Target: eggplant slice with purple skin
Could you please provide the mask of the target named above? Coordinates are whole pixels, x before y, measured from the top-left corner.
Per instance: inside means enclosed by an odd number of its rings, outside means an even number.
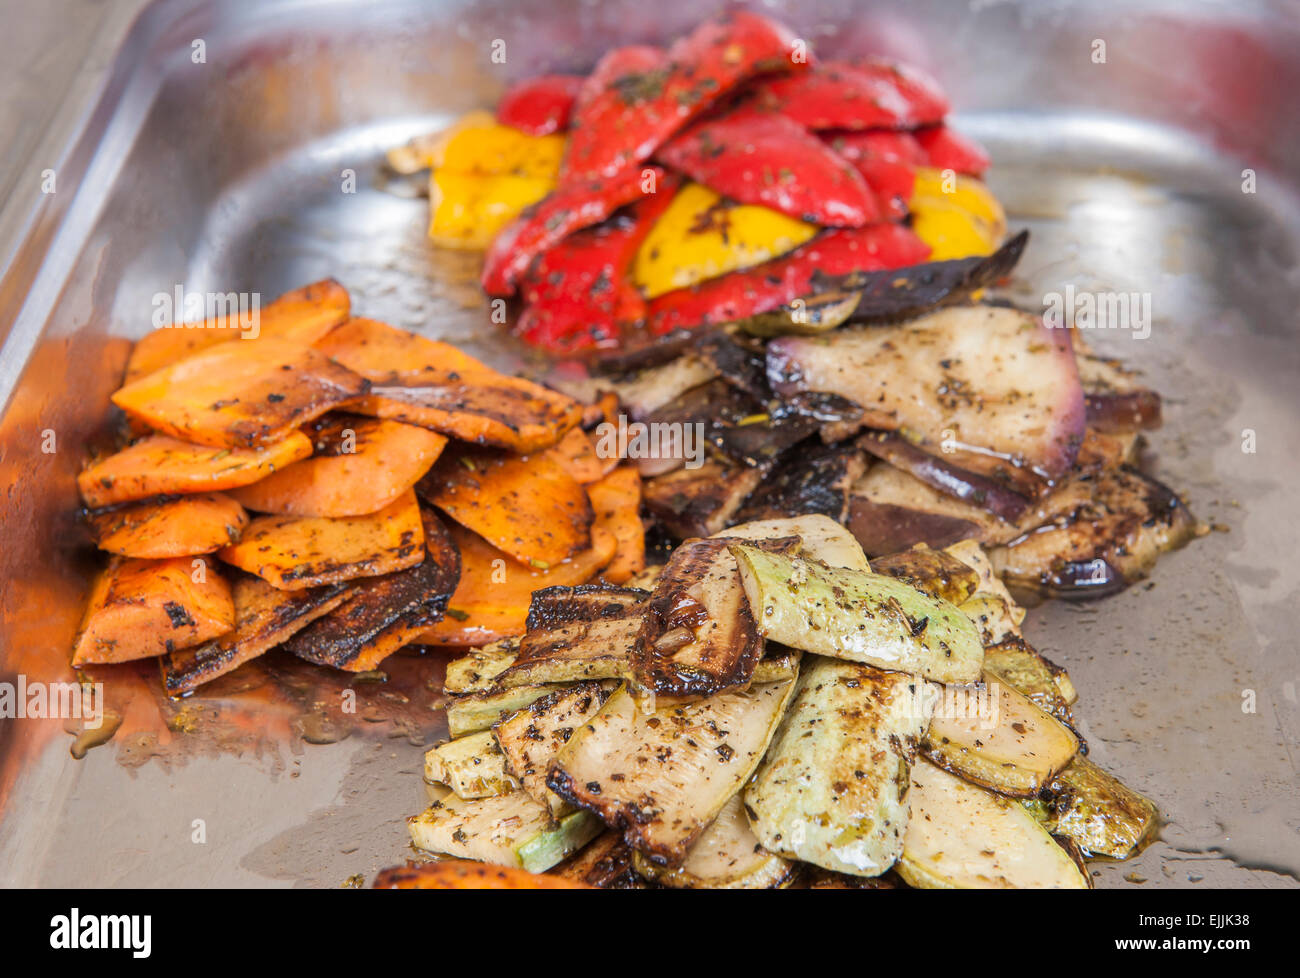
[[[949,307],[897,326],[848,328],[820,337],[785,336],[768,344],[768,377],[780,397],[810,391],[836,394],[863,407],[863,424],[876,429],[905,432],[909,441],[933,455],[941,454],[954,465],[1034,498],[1071,469],[1086,427],[1084,401],[1070,340],[1065,331],[1049,329],[1040,317],[1007,307],[981,305]]]
[[[680,698],[705,697],[749,685],[764,646],[740,580],[738,564],[728,548],[733,543],[750,542],[753,546],[777,553],[793,553],[800,544],[799,536],[759,541],[742,541],[726,537],[688,540],[675,550],[644,610],[632,662],[634,680],[639,694]]]
[[[748,497],[756,490],[776,463],[753,467],[717,460],[709,460],[697,468],[684,468],[646,480],[643,484],[643,501],[646,508],[670,534],[679,539],[713,535],[734,521],[733,517]]]
[[[355,669],[358,661],[364,659],[373,644],[395,629],[428,626],[440,621],[459,580],[461,567],[459,551],[447,530],[431,509],[421,505],[426,551],[423,562],[411,568],[385,575],[353,581],[349,599],[329,614],[316,620],[285,642],[286,649],[306,661],[343,669]]]
[[[1162,425],[1162,400],[1157,392],[1140,384],[1136,372],[1125,367],[1116,360],[1099,356],[1081,339],[1076,337],[1074,343],[1076,359],[1085,396],[1088,423],[1090,427],[1105,433],[1124,433],[1156,429]]]
[[[1176,493],[1159,482],[1125,465],[1118,469],[1082,477],[1092,486],[1091,498],[1074,509],[987,553],[997,572],[1009,586],[1061,598],[1091,598],[1113,593],[1146,576],[1162,553],[1182,546],[1198,533],[1197,523]]]
[[[865,473],[866,464],[863,452],[854,444],[823,445],[817,439],[797,445],[779,461],[774,472],[760,484],[730,520],[734,523],[822,514],[842,524],[847,521],[851,486]]]

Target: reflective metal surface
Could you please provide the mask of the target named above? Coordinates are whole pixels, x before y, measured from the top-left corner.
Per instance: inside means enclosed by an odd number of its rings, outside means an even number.
[[[1088,336],[1095,345],[1144,369],[1166,397],[1166,427],[1150,439],[1160,473],[1204,520],[1226,527],[1162,561],[1150,583],[1092,605],[1048,604],[1029,612],[1028,637],[1073,673],[1093,758],[1159,801],[1167,821],[1157,842],[1128,864],[1094,864],[1099,886],[1295,885],[1300,869],[1300,596],[1294,499],[1300,449],[1300,200],[1300,17],[1294,4],[1224,8],[1193,3],[803,2],[766,5],[829,55],[887,52],[932,70],[952,94],[961,127],[986,141],[994,158],[991,181],[1016,226],[1035,234],[1011,292],[1031,309],[1062,288],[1150,293],[1154,320],[1146,340],[1120,330]],[[503,365],[521,356],[488,322],[464,256],[434,254],[424,242],[425,202],[398,198],[374,186],[384,149],[468,109],[490,104],[507,81],[543,70],[585,69],[611,43],[671,40],[721,4],[605,2],[360,3],[275,0],[226,4],[163,3],[151,6],[130,33],[92,106],[59,165],[60,192],[16,223],[12,197],[4,217],[25,231],[0,280],[0,514],[0,680],[63,676],[92,560],[76,521],[74,479],[87,442],[103,433],[129,341],[147,331],[156,291],[258,291],[267,297],[326,274],[343,281],[359,312],[456,341]],[[119,738],[73,761],[62,721],[0,720],[0,884],[336,885],[405,857],[404,816],[421,808],[420,746],[386,728],[323,746],[272,734],[181,751],[187,726],[159,704],[139,701],[127,724],[171,720],[152,749]],[[190,705],[238,713],[239,694]],[[506,64],[490,60],[495,39],[506,41]]]

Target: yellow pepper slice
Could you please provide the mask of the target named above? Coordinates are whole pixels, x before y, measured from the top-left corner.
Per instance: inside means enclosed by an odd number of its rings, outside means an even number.
[[[922,167],[918,168],[912,197],[909,204],[914,232],[932,248],[931,261],[938,261],[987,255],[995,250],[1005,234],[1006,220],[1003,208],[982,181],[963,175],[954,175],[946,190],[943,170]]]
[[[553,189],[554,181],[544,177],[507,175],[489,176],[461,173],[446,169],[433,170],[430,181],[431,219],[428,234],[436,245],[449,248],[471,250],[485,250],[496,235],[526,207],[542,199]]]
[[[647,299],[739,269],[750,267],[796,248],[818,233],[817,225],[801,222],[764,206],[727,203],[717,193],[699,184],[689,183],[682,187],[646,237],[633,264],[632,277]]]

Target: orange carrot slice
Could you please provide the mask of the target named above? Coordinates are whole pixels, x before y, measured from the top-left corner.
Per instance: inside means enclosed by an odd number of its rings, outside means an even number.
[[[617,541],[617,551],[612,561],[606,566],[601,575],[604,580],[619,585],[644,569],[646,563],[644,526],[640,517],[641,497],[641,482],[639,473],[634,467],[625,466],[616,469],[601,480],[588,486],[587,490],[595,515],[595,525],[611,533]]]
[[[140,504],[92,515],[88,518],[98,546],[102,550],[130,557],[160,559],[208,553],[237,541],[249,518],[243,507],[228,495],[213,493]]]

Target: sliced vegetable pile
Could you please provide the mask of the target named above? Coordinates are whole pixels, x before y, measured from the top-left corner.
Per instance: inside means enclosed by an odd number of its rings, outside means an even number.
[[[533,591],[550,586],[625,581],[645,566],[639,473],[615,459],[601,459],[585,429],[604,415],[536,383],[500,373],[448,345],[351,314],[348,294],[328,280],[286,295],[261,312],[257,338],[244,338],[224,320],[157,330],[137,343],[127,369],[127,382],[112,398],[130,423],[130,443],[85,467],[78,480],[92,533],[110,560],[97,579],[75,646],[73,665],[80,667],[160,656],[166,688],[173,695],[185,693],[278,646],[310,662],[363,673],[406,644],[475,645],[522,631]]]
[[[933,81],[913,70],[885,62],[817,62],[786,27],[755,13],[738,12],[703,24],[667,49],[635,45],[608,51],[588,76],[547,76],[518,83],[503,96],[494,115],[472,112],[449,129],[389,154],[393,167],[407,174],[430,168],[431,238],[440,246],[487,250],[481,284],[489,295],[521,299],[515,332],[550,352],[616,351],[654,343],[659,337],[761,313],[824,289],[821,279],[991,253],[1006,228],[1002,208],[979,179],[990,162],[983,150],[945,125],[949,102]]]
[[[869,562],[851,533],[823,514],[748,523],[680,545],[663,568],[652,568],[623,584],[549,588],[534,594],[524,635],[473,651],[446,669],[450,741],[429,751],[424,769],[433,805],[408,823],[418,849],[503,867],[499,874],[478,871],[488,885],[528,889],[577,884],[600,887],[767,888],[789,886],[1088,887],[1087,855],[1126,858],[1156,825],[1156,806],[1088,761],[1070,711],[1077,696],[1066,672],[1034,652],[1018,628],[1024,616],[976,542],[937,550],[922,546]],[[466,886],[474,871],[461,862],[390,871],[383,886]]]

